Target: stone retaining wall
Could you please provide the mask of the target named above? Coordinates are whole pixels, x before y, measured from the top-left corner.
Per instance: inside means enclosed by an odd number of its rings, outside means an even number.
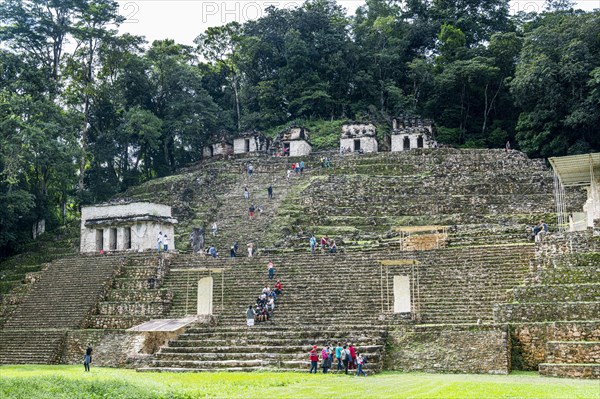
[[[501,326],[453,325],[441,325],[430,327],[421,326],[409,327],[397,327],[389,331],[384,369],[389,370],[467,373],[507,374],[510,370],[509,343],[507,329]]]
[[[82,364],[87,345],[91,345],[93,349],[92,366],[120,367],[133,368],[137,366],[138,362],[149,356],[141,353],[143,347],[145,338],[143,333],[134,332],[130,332],[123,330],[76,330],[68,332],[62,356],[61,363],[72,364]]]
[[[510,327],[512,364],[514,369],[521,370],[528,370],[537,371],[540,364],[546,361],[546,343],[552,341],[574,341],[578,340],[593,341],[600,339],[600,322],[558,322],[511,324]]]

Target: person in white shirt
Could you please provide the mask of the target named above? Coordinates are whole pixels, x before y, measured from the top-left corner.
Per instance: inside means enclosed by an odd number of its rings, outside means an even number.
[[[168,250],[169,240],[166,234],[165,234],[163,238],[164,251],[167,252],[168,252]]]
[[[157,248],[159,253],[160,253],[162,248],[163,242],[163,235],[161,231],[158,233],[157,242]]]

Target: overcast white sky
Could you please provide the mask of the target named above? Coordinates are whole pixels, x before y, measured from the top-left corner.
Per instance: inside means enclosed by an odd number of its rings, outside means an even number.
[[[179,43],[192,45],[194,38],[208,27],[220,25],[233,21],[243,22],[260,17],[266,7],[273,5],[279,8],[292,8],[301,4],[302,0],[130,0],[120,0],[120,13],[127,19],[119,31],[144,36],[150,43],[154,40],[170,38]],[[515,0],[511,2],[511,11],[539,11],[543,9],[544,1],[524,0]],[[338,4],[346,8],[349,14],[353,14],[357,7],[364,4],[364,0],[338,0]],[[600,0],[577,0],[578,9],[590,10],[600,8]]]

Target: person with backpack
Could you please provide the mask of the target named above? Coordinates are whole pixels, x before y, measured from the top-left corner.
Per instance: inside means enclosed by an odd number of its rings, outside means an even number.
[[[92,354],[93,350],[91,346],[92,345],[87,344],[89,345],[87,346],[84,358],[84,371],[89,372],[90,370],[90,364],[92,361]]]
[[[309,358],[311,363],[311,367],[309,373],[312,373],[314,369],[314,372],[316,375],[317,371],[318,357],[317,350],[317,346],[313,344],[313,347],[309,354]]]
[[[367,376],[365,372],[362,370],[363,364],[364,366],[365,361],[364,357],[359,353],[357,353],[357,359],[356,357],[357,365],[357,372],[356,376],[361,376],[359,375],[363,374],[365,378]]]
[[[345,372],[345,374],[348,374],[348,369],[350,357],[350,353],[345,344],[341,353],[341,358]]]

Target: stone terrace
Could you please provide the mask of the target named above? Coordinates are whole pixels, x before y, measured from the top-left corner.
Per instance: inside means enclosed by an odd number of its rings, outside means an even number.
[[[92,312],[92,308],[108,287],[109,282],[121,263],[115,256],[95,257],[75,257],[65,258],[48,264],[32,286],[28,294],[12,313],[4,325],[0,335],[0,363],[27,363],[46,362],[54,358],[58,352],[61,338],[65,336],[67,330],[83,327],[87,316]]]
[[[537,261],[527,284],[516,287],[510,292],[509,302],[497,305],[494,310],[495,320],[502,323],[510,323],[515,343],[522,353],[522,358],[525,368],[539,368],[541,375],[586,378],[600,378],[600,252],[574,253],[549,257],[543,256]]]

